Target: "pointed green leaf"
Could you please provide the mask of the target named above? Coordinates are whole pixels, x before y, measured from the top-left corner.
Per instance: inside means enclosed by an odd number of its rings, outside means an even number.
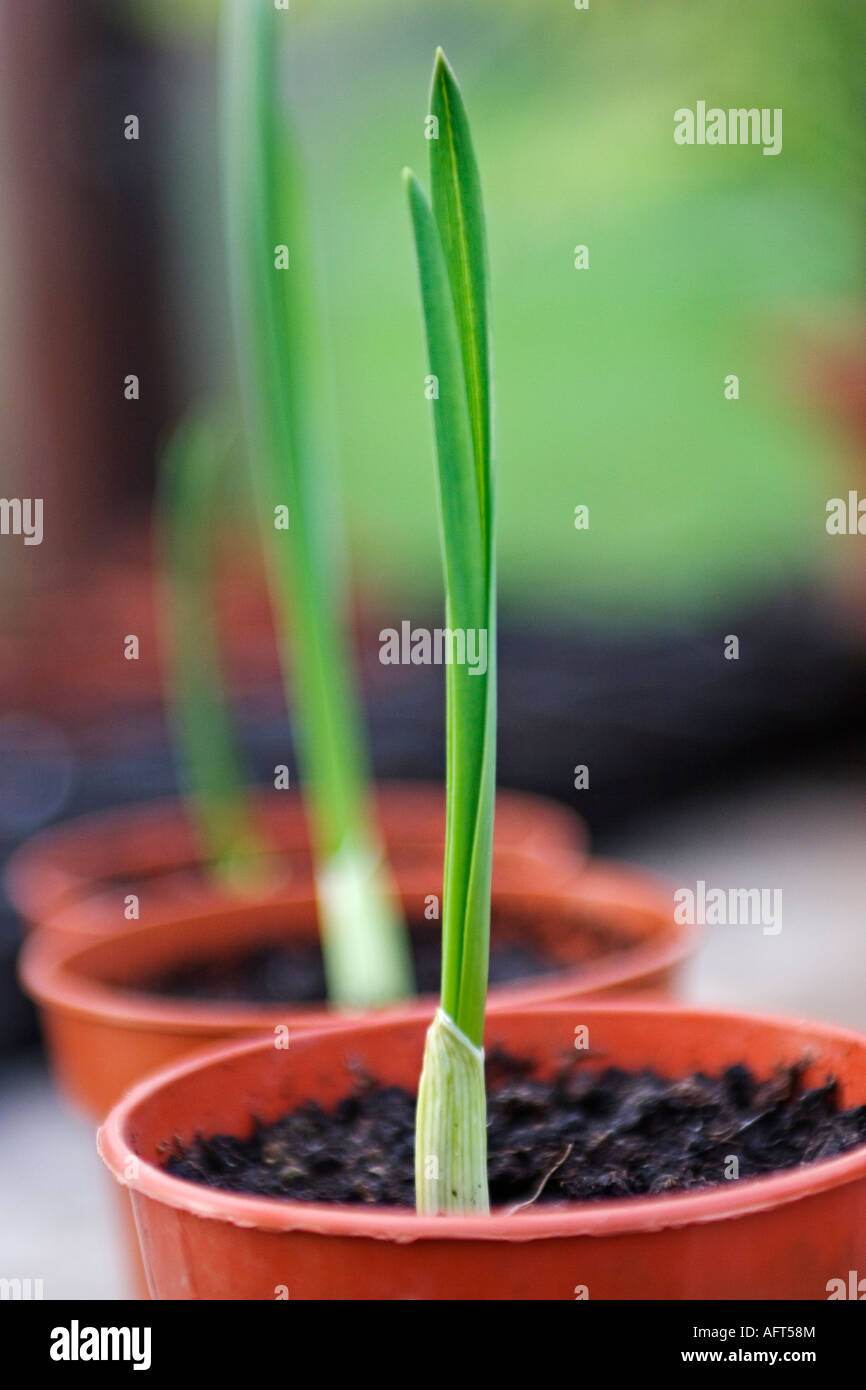
[[[482,531],[474,469],[471,430],[459,338],[442,247],[429,201],[415,174],[408,169],[404,173],[414,233],[430,374],[435,378],[432,408],[438,463],[437,476],[447,600],[452,605],[454,622],[466,626],[484,610],[486,603],[485,575],[478,570],[478,546]]]
[[[442,1008],[472,1044],[481,1045],[486,994],[495,777],[496,681],[495,645],[496,639],[489,333],[484,219],[479,182],[466,115],[454,77],[440,51],[435,66],[431,104],[438,121],[438,138],[431,141],[432,208],[414,175],[406,176],[418,261],[430,373],[437,378],[438,392],[432,399],[445,578],[447,627],[486,642],[486,669],[482,672],[465,663],[446,665],[447,721],[447,802],[443,916]]]
[[[492,533],[488,510],[492,510],[491,489],[492,418],[492,373],[486,235],[480,179],[465,107],[453,72],[440,48],[436,54],[429,104],[438,124],[437,138],[429,141],[432,204],[442,244],[458,328],[472,430],[478,493],[486,531],[485,540],[488,544]]]

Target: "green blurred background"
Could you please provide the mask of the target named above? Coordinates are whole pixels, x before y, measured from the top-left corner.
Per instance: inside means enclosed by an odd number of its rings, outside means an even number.
[[[488,207],[496,336],[500,574],[505,605],[612,619],[722,605],[815,575],[830,556],[824,526],[826,498],[854,483],[841,429],[816,399],[822,344],[848,335],[859,323],[866,265],[863,188],[864,116],[861,74],[866,8],[853,0],[760,0],[696,4],[691,0],[594,0],[581,12],[567,0],[489,0],[435,5],[393,0],[293,2],[287,19],[286,96],[302,132],[331,330],[334,411],[356,569],[369,590],[397,603],[438,595],[440,585],[428,415],[416,285],[399,171],[404,164],[427,168],[423,124],[432,52],[442,42],[460,78],[472,118]],[[137,0],[121,6],[174,66],[164,134],[165,235],[174,264],[174,308],[190,386],[223,386],[228,377],[217,179],[214,3]],[[783,107],[782,155],[765,158],[758,147],[680,147],[673,142],[673,111],[700,100],[723,106]],[[574,506],[590,506],[590,530],[574,530]],[[740,376],[740,400],[724,400],[726,374]],[[574,270],[573,247],[588,244],[590,269]]]

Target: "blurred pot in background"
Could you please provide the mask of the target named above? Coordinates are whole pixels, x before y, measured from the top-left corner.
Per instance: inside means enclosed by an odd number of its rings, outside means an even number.
[[[211,879],[194,823],[182,801],[167,801],[102,812],[57,826],[32,838],[13,854],[6,869],[6,890],[24,920],[37,927],[63,930],[61,911],[70,904],[112,891],[120,919],[126,894],[137,894],[143,917],[174,902],[183,908],[227,900],[226,890]],[[498,794],[495,848],[502,876],[521,887],[556,887],[564,873],[575,874],[586,857],[586,833],[580,817],[555,802],[504,790]],[[420,891],[437,892],[442,872],[445,807],[444,787],[420,783],[385,784],[375,787],[375,800],[391,867],[398,873],[412,873]],[[307,816],[303,802],[295,791],[257,791],[252,804],[264,848],[264,901],[274,892],[310,896],[313,886],[313,866]],[[86,922],[86,907],[77,920]]]
[[[118,923],[113,903],[105,897],[79,901],[57,917],[55,930],[34,932],[22,953],[21,970],[26,989],[39,1003],[59,1085],[84,1112],[98,1121],[128,1086],[160,1064],[213,1039],[286,1026],[295,1029],[337,1027],[348,1015],[324,1004],[324,979],[320,966],[315,898],[297,893],[248,904],[157,905],[146,923]],[[558,883],[494,886],[490,1010],[518,1002],[553,1001],[591,994],[670,989],[694,944],[695,930],[673,923],[673,895],[663,881],[611,861],[601,861],[577,871],[562,864]],[[420,885],[416,868],[397,873],[397,883],[415,937],[416,963],[426,995],[396,1006],[430,1019],[438,987],[439,921],[424,917],[429,883]]]

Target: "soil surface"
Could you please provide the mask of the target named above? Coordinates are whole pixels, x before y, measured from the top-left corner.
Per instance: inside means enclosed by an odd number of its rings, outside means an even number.
[[[325,973],[320,948],[317,941],[298,939],[290,942],[269,944],[242,954],[228,955],[180,966],[170,973],[135,983],[137,989],[170,997],[216,1002],[247,1002],[267,1005],[285,1003],[323,1003],[326,999]],[[530,924],[521,926],[520,939],[495,941],[491,943],[490,985],[502,985],[552,973],[561,967],[540,942],[533,940]],[[441,940],[439,931],[416,926],[409,929],[417,992],[437,994],[440,988]],[[625,944],[611,936],[607,948],[614,949]]]
[[[866,1105],[841,1113],[834,1079],[812,1090],[802,1086],[800,1066],[786,1067],[770,1079],[758,1080],[745,1065],[734,1065],[715,1078],[699,1073],[677,1080],[665,1079],[652,1071],[592,1070],[576,1059],[550,1081],[531,1077],[529,1066],[496,1052],[488,1058],[488,1167],[492,1205],[511,1207],[675,1192],[718,1184],[733,1176],[732,1155],[743,1179],[837,1155],[866,1141]],[[309,1101],[270,1125],[258,1125],[249,1139],[220,1135],[175,1145],[166,1166],[176,1176],[222,1189],[307,1201],[414,1206],[414,1095],[359,1076],[352,1092],[329,1111]]]

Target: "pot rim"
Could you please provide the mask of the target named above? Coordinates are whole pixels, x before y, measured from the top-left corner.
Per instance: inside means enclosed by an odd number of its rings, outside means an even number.
[[[602,1200],[510,1215],[495,1211],[487,1216],[420,1216],[408,1209],[380,1208],[371,1210],[348,1205],[310,1203],[222,1191],[173,1176],[137,1154],[131,1142],[137,1107],[161,1088],[205,1068],[266,1050],[276,1055],[271,1037],[236,1040],[209,1046],[164,1067],[137,1083],[112,1109],[97,1132],[97,1151],[117,1181],[135,1193],[195,1216],[272,1233],[295,1232],[384,1240],[404,1244],[420,1240],[466,1240],[526,1242],[540,1239],[651,1233],[664,1229],[737,1218],[804,1199],[866,1177],[866,1143],[844,1154],[775,1173],[681,1194]],[[866,1047],[866,1037],[851,1030],[801,1018],[654,1002],[581,1003],[581,1017],[590,1022],[602,1015],[636,1017],[649,1026],[664,1016],[699,1018],[726,1024],[758,1024],[790,1032],[809,1031],[862,1050]],[[512,1014],[526,1013],[573,1017],[574,1006],[556,1003],[511,1010]],[[389,1028],[394,1017],[367,1017],[361,1026],[366,1033]],[[298,1033],[297,1044],[315,1045],[315,1030]],[[422,1022],[417,1010],[404,1012],[404,1018]],[[350,1034],[358,1027],[348,1022],[340,1031]]]
[[[22,947],[18,970],[26,991],[41,1007],[92,1020],[111,1021],[136,1030],[188,1033],[267,1030],[296,1017],[300,1025],[335,1027],[367,1017],[367,1010],[334,1010],[320,1003],[242,1004],[168,997],[94,979],[76,971],[82,960],[111,950],[120,937],[143,939],[176,921],[179,959],[183,954],[183,925],[195,926],[219,910],[248,918],[280,908],[281,897],[271,895],[255,900],[227,899],[224,908],[216,909],[213,897],[183,910],[176,902],[166,902],[162,911],[150,909],[146,923],[116,925],[116,903],[112,901],[113,929],[86,943],[71,933],[68,941],[50,929],[32,932]],[[504,886],[493,889],[492,901],[558,905],[597,894],[599,903],[614,913],[617,905],[642,909],[668,921],[669,929],[659,940],[639,940],[588,963],[490,988],[489,1012],[524,1002],[527,991],[547,991],[552,1003],[557,995],[586,997],[681,965],[694,951],[700,928],[674,923],[672,902],[665,879],[614,860],[594,859],[576,869],[573,879],[545,889]],[[425,994],[381,1008],[382,1017],[393,1018],[395,1011],[408,1008],[428,1015],[436,1007],[436,995]],[[316,913],[316,897],[311,891],[303,897],[288,895],[284,900],[294,911]],[[52,921],[99,910],[101,899],[82,899]]]

